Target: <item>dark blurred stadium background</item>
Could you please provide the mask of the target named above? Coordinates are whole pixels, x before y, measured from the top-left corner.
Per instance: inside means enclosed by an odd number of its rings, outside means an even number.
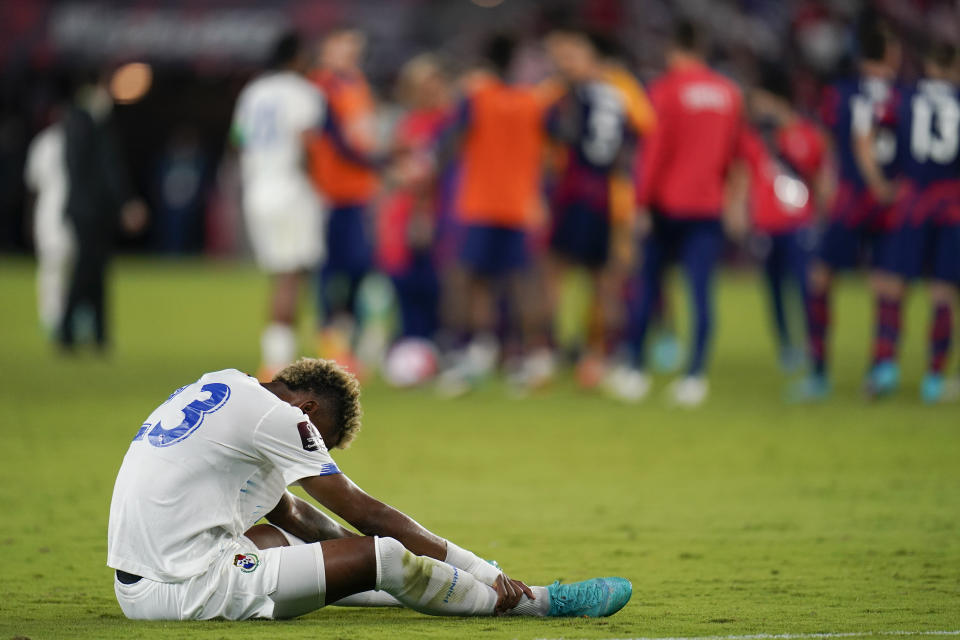
[[[163,0],[87,3],[38,0],[6,0],[0,8],[0,251],[29,251],[31,242],[23,182],[23,166],[29,140],[48,123],[52,108],[70,78],[83,68],[115,68],[132,61],[147,63],[153,78],[143,97],[118,108],[114,114],[134,181],[154,214],[145,233],[124,241],[129,250],[231,254],[243,247],[243,235],[219,171],[235,98],[246,80],[256,71],[277,35],[293,25],[309,40],[336,26],[358,26],[370,36],[365,68],[387,122],[399,68],[414,55],[426,51],[438,51],[454,73],[476,62],[484,38],[493,31],[509,28],[525,41],[517,73],[533,80],[543,75],[545,65],[537,41],[558,18],[609,34],[625,51],[637,76],[646,81],[662,70],[664,52],[675,17],[690,17],[708,31],[710,63],[745,86],[752,83],[762,62],[778,62],[792,80],[801,110],[814,111],[822,84],[851,65],[854,25],[863,11],[875,11],[886,17],[906,44],[903,71],[908,80],[919,73],[918,45],[934,36],[957,41],[960,29],[956,2],[929,0],[847,1],[777,0],[706,1],[620,0],[366,0],[355,2],[325,0],[260,2]],[[164,218],[170,197],[184,199],[191,215],[172,229]],[[187,155],[186,177],[166,185],[184,193],[163,193],[173,158]]]

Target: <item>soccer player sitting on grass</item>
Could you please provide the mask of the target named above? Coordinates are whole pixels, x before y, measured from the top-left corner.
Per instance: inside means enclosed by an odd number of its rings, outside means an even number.
[[[210,373],[179,389],[150,414],[135,435],[118,474],[110,511],[107,564],[115,570],[115,594],[126,617],[137,619],[292,618],[331,604],[399,604],[432,615],[608,616],[622,608],[632,595],[631,584],[623,578],[600,578],[567,585],[532,587],[507,577],[498,568],[423,528],[408,516],[366,494],[341,472],[326,448],[345,448],[358,433],[361,413],[358,381],[330,360],[303,359],[280,371],[272,381],[264,384],[234,369]],[[296,482],[318,502],[361,532],[347,530],[306,501],[292,495],[286,488]],[[254,524],[264,516],[271,524]]]

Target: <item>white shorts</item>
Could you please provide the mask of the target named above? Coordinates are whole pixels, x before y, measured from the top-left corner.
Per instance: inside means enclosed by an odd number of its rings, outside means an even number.
[[[323,257],[325,249],[324,236],[324,213],[322,204],[311,186],[307,183],[278,186],[256,186],[244,193],[243,206],[247,228],[256,262],[260,268],[269,273],[290,273],[315,268]]]
[[[143,578],[133,584],[127,585],[114,578],[116,597],[126,617],[133,619],[160,620],[197,620],[221,617],[230,620],[254,618],[291,618],[323,607],[325,603],[325,572],[321,545],[317,543],[260,550],[250,539],[243,538],[225,552],[205,573],[180,583],[162,583]]]

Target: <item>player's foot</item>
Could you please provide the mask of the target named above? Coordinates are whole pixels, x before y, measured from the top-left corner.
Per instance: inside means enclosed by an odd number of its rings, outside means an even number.
[[[596,389],[603,381],[605,370],[605,362],[599,355],[587,353],[577,363],[575,375],[578,386],[583,389],[588,390]]]
[[[873,366],[868,374],[865,386],[865,390],[869,398],[877,398],[889,395],[895,392],[899,386],[900,374],[898,365],[892,361],[884,361],[878,363]]]
[[[648,375],[632,367],[621,365],[611,371],[604,381],[604,389],[608,395],[624,402],[631,403],[637,403],[643,400],[649,393],[651,386],[651,380]]]
[[[693,408],[700,406],[706,400],[709,393],[709,383],[703,376],[687,376],[674,381],[668,389],[668,394],[672,404],[682,407]]]
[[[779,362],[781,370],[786,373],[795,373],[803,366],[805,358],[803,352],[795,347],[789,345],[781,347],[779,354]]]
[[[802,379],[798,380],[788,388],[787,395],[788,402],[803,404],[821,402],[831,393],[831,386],[826,376],[822,374],[810,374]]]
[[[675,334],[669,331],[663,331],[658,334],[651,346],[651,357],[655,371],[668,373],[676,371],[680,367],[682,358],[682,350],[679,342]]]
[[[549,617],[604,617],[612,615],[624,607],[632,596],[632,585],[629,580],[617,577],[597,578],[562,586],[558,581],[547,587],[550,599]]]
[[[924,378],[921,384],[921,399],[926,404],[936,404],[942,402],[944,391],[944,380],[942,375],[937,373],[927,373]]]
[[[513,389],[521,394],[544,388],[552,381],[556,368],[555,357],[549,349],[539,349],[523,359],[519,369],[512,374],[509,381]]]
[[[454,398],[465,395],[473,389],[475,385],[463,368],[458,366],[454,366],[445,370],[438,376],[436,384],[436,392],[443,397]]]

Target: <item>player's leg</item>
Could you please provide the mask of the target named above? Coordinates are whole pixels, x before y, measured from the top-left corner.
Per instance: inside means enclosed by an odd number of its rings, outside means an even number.
[[[275,603],[274,618],[296,617],[355,594],[376,590],[386,591],[406,606],[425,614],[457,616],[492,616],[497,599],[496,592],[469,574],[437,560],[412,554],[393,538],[362,537],[327,541],[283,549],[276,592],[271,596]],[[534,605],[535,601],[527,601],[526,608],[535,610]]]
[[[697,406],[705,400],[708,392],[708,385],[704,374],[713,328],[713,293],[714,271],[722,249],[723,237],[722,227],[718,221],[689,222],[681,247],[681,257],[691,295],[691,306],[694,316],[692,324],[693,330],[692,348],[685,377],[677,381],[672,388],[673,401],[685,406]]]
[[[624,365],[614,368],[603,383],[607,392],[618,399],[630,402],[640,401],[649,393],[651,382],[646,371],[646,339],[656,306],[661,298],[661,291],[671,235],[671,223],[655,215],[652,228],[643,245],[640,271],[636,280],[636,291],[628,303],[625,347],[626,345],[629,361]]]
[[[821,400],[829,394],[827,347],[832,320],[831,307],[831,294],[835,270],[852,267],[855,263],[859,245],[859,231],[838,220],[830,223],[820,238],[816,254],[811,262],[807,279],[807,303],[806,307],[810,369],[809,375],[789,389],[790,400],[802,402]]]
[[[547,258],[545,252],[535,252],[531,247],[532,240],[526,232],[515,229],[503,229],[503,239],[500,244],[504,252],[502,264],[505,274],[509,307],[517,322],[520,332],[523,354],[520,368],[509,377],[515,391],[522,393],[543,387],[552,380],[556,367],[554,354],[551,348],[550,313],[551,306],[548,288]]]
[[[784,354],[791,345],[784,299],[785,270],[786,266],[786,236],[779,234],[772,234],[768,236],[769,242],[768,252],[764,258],[762,267],[765,281],[768,289],[770,307],[781,365],[784,364]]]
[[[460,395],[470,390],[473,385],[492,371],[499,356],[499,346],[494,331],[496,323],[494,280],[499,273],[497,238],[495,228],[483,225],[467,225],[464,230],[459,257],[464,273],[462,298],[467,310],[464,327],[464,347],[453,354],[448,367],[443,371],[438,381],[438,389],[442,394],[450,396]]]
[[[297,306],[303,273],[299,272],[287,272],[270,274],[269,322],[261,334],[261,370],[259,374],[261,379],[269,380],[281,369],[291,363],[296,358],[296,339],[295,326]]]
[[[306,543],[292,534],[272,524],[259,524],[252,527],[245,532],[245,537],[253,541],[259,549],[263,549],[305,545]],[[333,606],[358,607],[379,607],[402,606],[400,602],[388,593],[371,590],[354,594],[329,603]]]
[[[873,263],[870,278],[870,286],[874,297],[875,321],[871,366],[866,385],[866,391],[872,397],[886,395],[895,391],[899,384],[899,372],[897,357],[902,321],[902,302],[906,288],[905,278],[901,275],[903,267],[902,262],[904,252],[909,250],[913,234],[900,230],[878,234],[873,241]]]
[[[921,396],[924,401],[931,404],[950,399],[958,391],[945,381],[944,373],[949,350],[953,340],[954,310],[956,306],[960,287],[960,260],[956,259],[960,251],[960,225],[949,225],[945,224],[932,227],[930,254],[932,254],[933,278],[930,284],[931,312],[931,319],[929,331],[929,351],[928,370],[921,387]]]

